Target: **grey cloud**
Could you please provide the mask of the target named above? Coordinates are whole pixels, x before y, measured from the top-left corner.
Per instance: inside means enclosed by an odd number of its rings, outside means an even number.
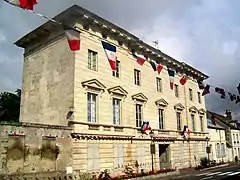
[[[240,63],[239,59],[240,25],[238,18],[238,10],[240,6],[240,2],[236,0],[229,1],[225,0],[171,0],[152,0],[148,3],[144,0],[124,0],[120,1],[104,0],[100,1],[92,0],[85,1],[73,0],[39,0],[39,4],[36,7],[36,11],[52,17],[59,13],[73,4],[77,4],[119,25],[135,34],[152,45],[153,40],[159,40],[159,46],[161,50],[178,59],[184,61],[205,72],[210,76],[208,83],[225,88],[229,91],[236,92],[236,86],[239,80],[237,75],[239,72]],[[9,5],[0,1],[0,91],[7,90],[13,90],[19,87],[21,83],[22,59],[22,49],[16,47],[12,44],[19,38],[42,23],[47,21],[28,12]],[[240,107],[226,100],[221,100],[217,95],[208,95],[206,99],[208,108],[214,111],[220,112],[225,110],[226,108],[230,108],[235,111],[238,112]],[[6,37],[7,41],[3,41]]]

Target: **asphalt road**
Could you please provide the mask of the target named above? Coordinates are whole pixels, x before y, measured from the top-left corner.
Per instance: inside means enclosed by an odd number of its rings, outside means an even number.
[[[240,165],[233,165],[225,167],[209,170],[199,171],[194,171],[184,172],[178,175],[177,175],[167,179],[172,180],[240,180]]]

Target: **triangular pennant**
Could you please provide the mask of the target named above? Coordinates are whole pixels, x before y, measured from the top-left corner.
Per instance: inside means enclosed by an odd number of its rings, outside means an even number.
[[[236,103],[235,101],[236,104],[240,103],[240,97],[238,95],[236,98]]]
[[[233,97],[232,93],[228,92],[230,100],[233,101],[234,101],[234,97]]]
[[[184,74],[179,81],[181,85],[185,85],[185,84],[187,81],[187,76]]]
[[[38,4],[39,3],[35,0],[3,0],[6,2],[12,5],[19,7],[23,9],[32,10],[34,9],[34,5]]]
[[[202,96],[204,96],[210,93],[210,85],[206,85],[204,88],[203,93],[202,91]]]
[[[239,93],[240,96],[240,82],[237,88],[237,89]]]
[[[170,89],[173,90],[174,83],[175,71],[169,68],[168,67],[168,72],[170,83]]]
[[[154,71],[156,71],[157,70],[157,66],[155,62],[156,61],[152,61],[150,60],[149,62],[151,65]]]
[[[80,50],[80,31],[79,31],[74,28],[69,27],[65,26],[63,26],[66,36],[68,41],[69,47],[71,50],[71,51],[75,51]]]
[[[135,54],[135,52],[132,52],[132,55],[138,64],[143,65],[144,64],[146,60],[145,57],[141,57],[141,56]]]
[[[158,74],[160,74],[163,68],[163,65],[159,64],[157,64],[157,70]]]
[[[107,57],[112,70],[115,71],[116,71],[116,47],[104,41],[102,41],[102,45],[104,50],[105,50],[105,53]]]

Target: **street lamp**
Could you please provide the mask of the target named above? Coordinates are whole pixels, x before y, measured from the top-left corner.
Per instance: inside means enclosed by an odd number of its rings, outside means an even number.
[[[152,164],[152,171],[154,171],[154,159],[155,149],[155,145],[153,141],[154,135],[154,133],[151,129],[151,132],[149,134],[151,138],[151,143],[150,148],[151,152]]]
[[[206,149],[208,156],[208,164],[210,160],[209,156],[210,152],[210,146],[209,148],[208,143],[210,139],[209,137],[206,137],[207,145]]]

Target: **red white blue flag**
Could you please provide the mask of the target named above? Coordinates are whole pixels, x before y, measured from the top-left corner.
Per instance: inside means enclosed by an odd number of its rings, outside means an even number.
[[[168,72],[170,83],[170,89],[173,90],[174,83],[175,71],[171,69],[168,68]]]
[[[141,130],[142,134],[147,134],[146,131],[151,130],[151,128],[148,121],[146,122],[144,121],[142,125]]]
[[[105,50],[105,53],[107,57],[112,70],[115,71],[116,71],[116,48],[115,46],[108,43],[104,41],[102,41],[102,45],[104,50]]]
[[[80,50],[80,33],[79,31],[75,29],[70,27],[64,26],[64,30],[68,41],[69,47],[72,50],[70,51],[75,51]]]

